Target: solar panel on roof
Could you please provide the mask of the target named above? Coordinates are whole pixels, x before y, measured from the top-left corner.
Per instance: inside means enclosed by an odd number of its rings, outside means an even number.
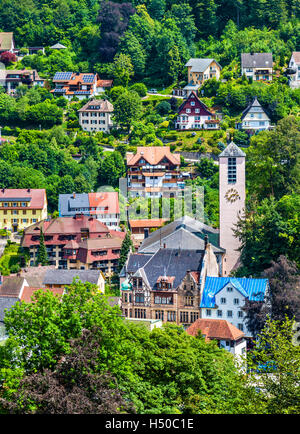
[[[74,94],[85,94],[89,95],[90,93],[90,91],[82,90],[77,90],[79,91],[74,91]]]
[[[92,83],[94,80],[94,75],[92,74],[84,74],[83,77],[83,82],[88,83]]]
[[[73,73],[71,72],[57,72],[54,77],[53,80],[70,80]]]

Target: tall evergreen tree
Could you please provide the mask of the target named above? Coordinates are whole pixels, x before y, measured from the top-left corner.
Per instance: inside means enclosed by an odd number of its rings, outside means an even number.
[[[118,272],[120,272],[124,265],[126,261],[130,250],[132,249],[133,245],[130,235],[130,232],[127,232],[121,246],[120,256],[118,268]]]
[[[47,250],[45,245],[44,236],[42,229],[41,227],[40,234],[40,239],[37,257],[37,265],[40,264],[43,266],[48,264],[48,257]]]

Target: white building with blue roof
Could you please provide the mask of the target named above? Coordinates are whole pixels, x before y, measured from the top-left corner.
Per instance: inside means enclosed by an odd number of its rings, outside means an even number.
[[[225,319],[244,332],[246,337],[253,337],[247,326],[245,320],[246,313],[241,309],[245,304],[246,300],[252,301],[265,302],[269,289],[268,279],[250,278],[218,277],[211,277],[207,276],[205,282],[200,304],[201,318],[218,319]]]

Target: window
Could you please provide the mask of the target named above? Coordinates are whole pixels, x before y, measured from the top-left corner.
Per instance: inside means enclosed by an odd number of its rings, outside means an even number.
[[[160,310],[156,310],[155,313],[155,319],[159,319],[164,320],[164,311]]]
[[[239,323],[238,325],[238,329],[242,331],[244,330],[244,328],[243,324]]]
[[[186,113],[191,113],[191,109],[186,109]]]
[[[229,157],[228,160],[228,183],[236,183],[236,158],[234,157]]]
[[[221,304],[226,304],[226,298],[222,297],[220,300]]]
[[[186,296],[185,299],[185,305],[188,306],[193,306],[194,302],[193,296]]]
[[[238,311],[238,318],[243,318],[243,311]]]
[[[195,102],[193,101],[189,104],[191,104],[191,106],[195,106]]]
[[[211,309],[206,309],[206,314],[207,316],[211,316]]]
[[[232,315],[232,310],[228,310],[227,313],[227,317],[232,318],[233,314]]]
[[[188,312],[180,312],[180,322],[187,323],[188,323]]]
[[[135,309],[135,318],[141,318],[145,319],[146,317],[146,309]]]
[[[217,310],[217,315],[218,317],[222,317],[222,310]]]
[[[197,312],[191,312],[190,317],[190,322],[192,323],[196,321],[199,317],[199,313]]]
[[[237,305],[239,304],[239,299],[238,298],[234,298],[234,304]]]
[[[196,108],[195,111],[195,113],[200,113],[200,109],[198,108]]]
[[[168,311],[167,314],[167,321],[170,321],[175,322],[176,320],[176,312],[174,311]]]
[[[233,290],[233,288],[231,287],[227,287],[227,292],[232,292]]]

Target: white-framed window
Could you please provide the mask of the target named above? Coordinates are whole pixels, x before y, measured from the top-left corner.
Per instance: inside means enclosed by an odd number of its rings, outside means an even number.
[[[234,304],[237,305],[239,304],[239,299],[238,298],[234,298]]]
[[[228,318],[232,318],[233,314],[232,310],[228,310],[227,312],[227,316]]]
[[[217,310],[217,315],[218,317],[222,317],[223,313],[222,314],[222,310]]]
[[[220,300],[221,304],[226,304],[226,298],[222,297]]]
[[[192,105],[190,106],[195,106],[195,102],[193,101],[192,100],[190,104]]]
[[[191,109],[187,108],[186,111],[186,113],[191,113]]]
[[[211,309],[206,309],[206,314],[207,316],[211,316]]]
[[[242,318],[243,316],[243,311],[239,310],[238,313],[238,318]]]
[[[200,109],[198,108],[196,108],[195,111],[195,113],[200,113]]]

